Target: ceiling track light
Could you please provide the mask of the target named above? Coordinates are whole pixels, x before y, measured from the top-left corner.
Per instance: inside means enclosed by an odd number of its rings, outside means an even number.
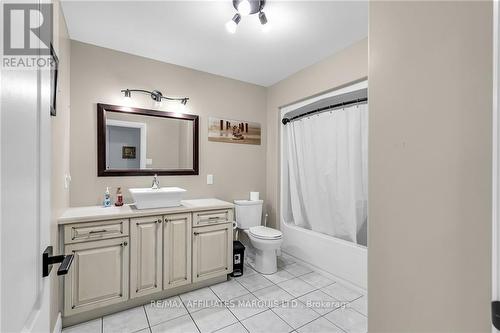
[[[237,28],[237,26],[241,20],[241,15],[238,13],[236,13],[231,20],[226,23],[226,29],[231,33],[235,33]]]
[[[266,3],[266,0],[233,0],[233,6],[237,12],[230,21],[226,22],[226,29],[231,33],[235,33],[242,16],[252,15],[258,13],[259,20],[262,26],[266,25],[268,21],[263,9]]]
[[[149,91],[140,89],[124,89],[120,91],[124,94],[124,97],[131,98],[131,93],[134,92],[138,92],[142,93],[149,94],[152,99],[157,102],[161,102],[162,100],[179,101],[182,105],[186,105],[189,99],[188,97],[179,98],[175,98],[163,96],[163,94],[158,90]]]

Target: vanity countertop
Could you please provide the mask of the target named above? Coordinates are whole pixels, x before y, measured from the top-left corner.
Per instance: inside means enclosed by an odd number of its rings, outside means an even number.
[[[73,207],[67,209],[58,220],[58,224],[62,225],[65,224],[81,222],[87,222],[100,220],[126,218],[146,216],[188,212],[200,210],[223,209],[233,208],[235,206],[231,203],[214,198],[205,199],[181,200],[181,206],[165,208],[145,209],[140,210],[131,205],[124,205],[120,207],[113,206],[111,207],[93,206]]]

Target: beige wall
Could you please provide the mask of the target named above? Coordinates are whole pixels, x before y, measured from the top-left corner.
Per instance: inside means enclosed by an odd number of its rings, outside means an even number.
[[[57,116],[51,118],[52,142],[52,152],[51,203],[52,207],[51,230],[51,243],[54,247],[55,253],[59,253],[58,248],[58,239],[57,218],[61,215],[62,211],[69,206],[69,189],[65,189],[64,182],[64,175],[70,173],[69,147],[70,123],[70,42],[64,17],[62,14],[59,1],[55,1],[53,9],[54,11],[54,30],[53,45],[59,60],[58,84],[58,88],[56,100],[57,104]],[[56,275],[56,269],[51,272],[51,307],[50,312],[51,328],[54,327],[59,311],[59,282],[61,278]]]
[[[189,96],[188,112],[200,115],[200,176],[164,176],[160,179],[162,186],[179,186],[188,190],[185,198],[214,197],[229,200],[248,197],[248,191],[258,191],[265,195],[266,172],[265,168],[266,150],[265,124],[266,120],[266,91],[263,87],[156,61],[79,42],[71,41],[71,164],[72,182],[70,200],[72,206],[91,205],[101,204],[106,186],[110,186],[113,192],[118,185],[124,188],[125,199],[129,202],[127,187],[150,187],[152,177],[97,177],[96,142],[96,103],[104,103],[122,105],[126,103],[120,90],[126,88],[157,89],[169,96]],[[261,146],[207,142],[207,124],[209,115],[259,122],[263,127],[263,140]],[[147,108],[156,108],[150,97],[145,95],[133,94],[131,100],[132,106]],[[206,174],[214,174],[214,185],[206,185]],[[162,110],[172,110],[173,105],[162,105]]]
[[[268,143],[267,148],[267,159],[266,163],[267,179],[266,193],[267,199],[267,208],[270,213],[269,219],[270,225],[279,226],[278,220],[279,200],[279,167],[279,139],[281,124],[279,119],[280,113],[279,108],[308,98],[361,79],[366,77],[368,73],[368,39],[363,39],[330,57],[295,74],[268,88],[267,109]]]
[[[368,254],[369,332],[490,332],[491,238],[492,46],[492,2],[380,2],[370,3],[369,101],[370,109],[369,138],[369,250]]]

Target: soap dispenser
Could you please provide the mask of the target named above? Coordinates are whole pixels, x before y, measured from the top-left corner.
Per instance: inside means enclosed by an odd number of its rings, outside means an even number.
[[[122,206],[123,206],[123,195],[121,191],[121,187],[119,187],[117,188],[116,197],[115,206],[119,207]]]
[[[103,201],[104,207],[110,207],[111,205],[111,196],[109,191],[109,187],[107,187],[105,192],[104,195],[104,203]]]

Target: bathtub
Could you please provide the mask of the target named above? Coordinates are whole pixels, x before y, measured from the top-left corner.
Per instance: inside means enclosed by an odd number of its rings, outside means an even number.
[[[327,235],[312,231],[286,222],[282,219],[280,226],[283,236],[283,243],[281,247],[283,251],[332,275],[338,277],[363,289],[367,290],[367,248],[363,246]]]
[[[299,259],[305,263],[316,267],[353,285],[366,290],[367,286],[367,247],[297,226],[292,222],[288,185],[288,170],[285,166],[287,157],[283,149],[287,143],[280,126],[280,201],[279,217],[280,223],[280,228],[283,233],[283,243],[281,249],[285,252]],[[336,89],[320,96],[316,96],[282,108],[280,110],[282,120],[285,114],[307,104],[315,102],[323,98],[342,94],[368,87],[367,81],[363,80],[354,84]]]

